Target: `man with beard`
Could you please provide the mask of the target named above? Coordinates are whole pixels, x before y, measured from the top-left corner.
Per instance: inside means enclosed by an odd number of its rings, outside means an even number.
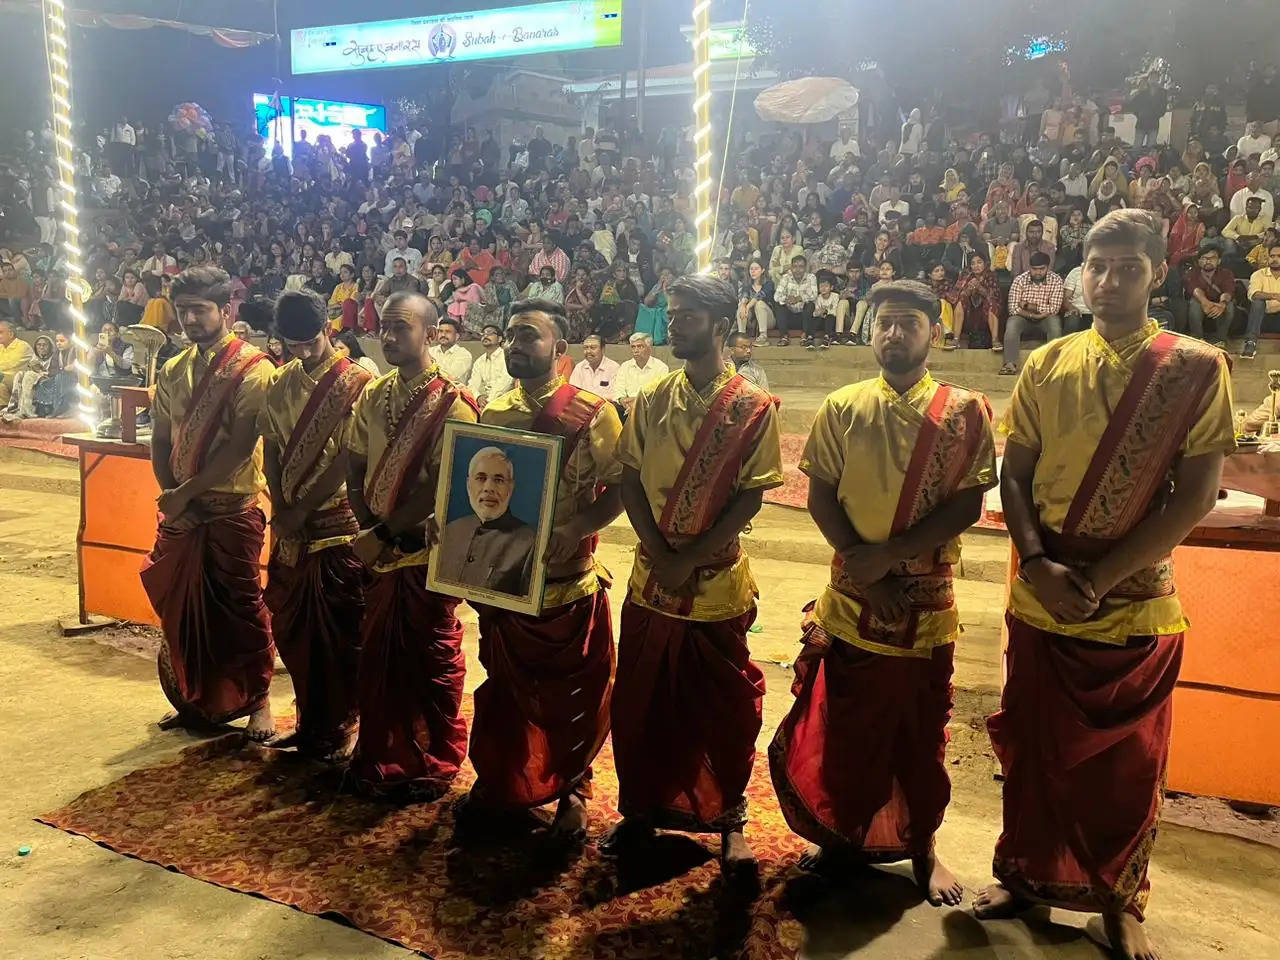
[[[533,550],[536,537],[534,529],[511,512],[510,505],[516,482],[512,460],[501,447],[489,446],[475,453],[468,467],[467,490],[472,513],[453,520],[445,526],[442,541],[443,554],[437,574],[442,581],[474,587],[483,587],[520,597],[528,595],[532,569]]]
[[[1166,248],[1159,218],[1147,211],[1128,209],[1111,212],[1093,227],[1084,241],[1083,287],[1094,326],[1035,350],[1018,380],[1000,429],[1007,434],[1000,491],[1006,521],[1019,561],[1008,600],[1006,674],[1000,710],[987,723],[1004,775],[1004,828],[996,846],[993,871],[1000,882],[975,897],[975,914],[983,920],[1014,916],[1035,902],[1101,915],[1116,958],[1155,960],[1142,923],[1150,888],[1147,869],[1155,838],[1168,755],[1172,705],[1187,624],[1175,588],[1171,552],[1209,512],[1217,498],[1224,455],[1235,449],[1229,368],[1221,350],[1163,330],[1148,316],[1148,296],[1166,281]]]
[[[733,371],[723,359],[724,340],[737,315],[737,293],[721,279],[701,275],[683,277],[668,288],[671,348],[686,365],[639,392],[619,445],[624,503],[639,543],[622,617],[617,676],[613,700],[613,738],[623,818],[605,845],[620,857],[642,852],[655,828],[720,834],[722,871],[731,882],[756,877],[755,859],[742,831],[747,818],[745,791],[753,765],[765,684],[761,671],[751,660],[745,635],[755,618],[757,590],[738,536],[760,509],[764,491],[782,484],[779,426],[773,398]]]
[[[608,595],[609,575],[593,558],[599,534],[621,511],[621,466],[615,454],[622,427],[616,408],[602,397],[570,385],[554,374],[556,358],[567,351],[564,308],[548,301],[516,302],[504,342],[507,369],[518,381],[517,388],[489,403],[480,422],[563,437],[542,614],[533,616],[480,606],[480,658],[488,677],[476,692],[470,757],[478,775],[467,806],[468,810],[521,810],[558,802],[550,836],[568,843],[581,837],[586,827],[585,799],[591,797],[591,764],[609,732],[609,700],[615,656]]]
[[[458,600],[428,592],[424,581],[429,555],[423,524],[433,512],[445,420],[477,421],[477,408],[469,392],[439,371],[429,352],[437,334],[438,314],[430,301],[419,293],[397,292],[387,299],[381,315],[381,338],[385,359],[397,368],[372,382],[356,402],[349,424],[347,493],[361,530],[351,544],[356,556],[375,573],[366,592],[366,610],[362,625],[358,699],[361,727],[351,767],[358,787],[372,793],[410,799],[434,799],[446,792],[466,754],[466,729],[460,715],[465,663],[461,649],[462,627],[454,613]]]
[[[152,467],[162,492],[157,502],[161,518],[154,548],[143,564],[140,577],[165,633],[158,657],[162,688],[177,711],[161,721],[161,728],[217,725],[248,715],[247,736],[262,741],[275,734],[268,695],[275,653],[259,577],[265,520],[257,499],[264,488],[259,441],[259,417],[273,368],[265,354],[230,333],[231,280],[223,270],[196,266],[174,279],[172,294],[177,316],[192,346],[166,363],[157,377],[153,406]]]
[[[359,528],[346,495],[347,455],[340,442],[354,403],[372,377],[364,368],[334,350],[327,334],[327,306],[319,296],[308,291],[284,293],[274,307],[274,326],[293,359],[278,370],[269,386],[261,420],[275,540],[265,596],[281,656],[293,681],[299,714],[296,733],[275,746],[296,745],[301,754],[339,760],[349,755],[356,726],[356,676],[359,660],[359,634],[367,573],[349,545]]]
[[[841,388],[824,400],[799,465],[810,478],[808,507],[812,517],[835,552],[830,583],[808,611],[793,689],[797,699],[775,736],[769,752],[773,779],[782,809],[792,829],[814,843],[802,864],[828,874],[857,868],[864,862],[910,859],[921,893],[934,905],[961,903],[962,886],[935,855],[934,838],[951,794],[944,753],[951,700],[952,662],[960,625],[952,587],[952,568],[960,557],[960,534],[980,518],[984,492],[997,484],[990,406],[983,395],[934,380],[927,370],[931,325],[938,321],[940,305],[931,288],[910,280],[877,285],[871,296],[873,349],[882,375]]]

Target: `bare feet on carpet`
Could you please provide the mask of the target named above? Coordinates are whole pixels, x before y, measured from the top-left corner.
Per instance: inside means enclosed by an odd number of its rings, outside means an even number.
[[[248,723],[245,729],[245,735],[251,741],[259,743],[265,743],[275,736],[276,731],[270,705],[265,703],[262,707],[250,714]]]
[[[914,876],[921,891],[931,905],[959,906],[963,899],[963,886],[945,865],[932,852],[926,856],[913,858],[912,863]]]
[[[568,794],[559,801],[554,820],[549,831],[549,838],[554,841],[568,843],[577,843],[585,838],[587,823],[587,810],[584,800],[575,794]]]
[[[1126,912],[1115,914],[1103,914],[1104,928],[1108,937],[1115,960],[1158,960],[1158,955],[1147,936],[1142,923],[1134,916]]]
[[[654,838],[655,832],[651,823],[641,817],[625,817],[605,834],[598,844],[599,851],[606,856],[619,856],[626,848],[646,844]]]
[[[721,861],[722,873],[726,881],[731,883],[758,881],[759,874],[757,861],[741,829],[722,833],[722,846]]]
[[[982,920],[1008,919],[1018,915],[1030,907],[1030,903],[1016,896],[1001,884],[993,884],[978,892],[974,898],[973,907],[975,917]]]

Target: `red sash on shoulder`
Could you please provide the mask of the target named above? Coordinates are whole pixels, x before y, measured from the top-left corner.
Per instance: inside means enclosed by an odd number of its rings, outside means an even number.
[[[323,453],[328,441],[351,411],[353,404],[371,378],[371,374],[346,356],[334,362],[316,385],[291,433],[281,458],[282,492],[287,503],[296,503],[303,487],[310,478]]]
[[[986,424],[993,416],[986,396],[940,382],[924,417],[905,476],[891,528],[891,537],[903,533],[953,496],[981,450]],[[888,574],[901,582],[910,603],[910,613],[904,621],[886,622],[875,615],[859,589],[844,573],[843,559],[837,553],[832,560],[832,587],[862,603],[858,628],[860,636],[872,642],[909,649],[915,644],[920,612],[948,610],[954,605],[951,564],[941,562],[941,547],[930,556],[913,558],[897,564]]]
[[[1061,535],[1046,530],[1046,544],[1054,555],[1068,562],[1086,563],[1107,552],[1111,543],[1125,535],[1157,505],[1185,438],[1204,409],[1205,397],[1217,378],[1220,351],[1199,342],[1162,331],[1142,354],[1096,449],[1083,480],[1070,505]],[[1148,600],[1174,593],[1171,558],[1166,557],[1123,581],[1108,596]]]
[[[736,492],[738,475],[747,453],[754,448],[775,399],[736,373],[712,402],[674,483],[658,525],[667,541],[678,544],[704,532],[712,526]],[[735,563],[739,554],[739,545],[736,539],[709,564],[696,570],[688,583],[675,593],[670,593],[650,575],[644,593],[645,604],[659,611],[687,616],[692,609],[696,591],[696,581],[700,572],[728,568]]]
[[[563,437],[560,465],[561,471],[565,469],[579,443],[587,434],[591,424],[600,410],[608,402],[605,398],[563,382],[554,392],[531,425],[532,431]],[[594,534],[581,541],[578,556],[581,560],[591,557],[598,543],[598,535]]]
[[[236,337],[211,360],[204,374],[194,388],[187,414],[175,433],[170,459],[170,467],[176,480],[181,483],[196,475],[201,469],[221,422],[225,408],[232,402],[240,385],[251,368],[267,358],[266,354]]]
[[[455,400],[462,399],[478,412],[475,402],[467,392],[447,377],[437,375],[420,390],[403,412],[396,429],[367,483],[367,503],[375,515],[384,519],[402,504],[403,499],[411,490],[425,460],[441,439],[444,424]]]

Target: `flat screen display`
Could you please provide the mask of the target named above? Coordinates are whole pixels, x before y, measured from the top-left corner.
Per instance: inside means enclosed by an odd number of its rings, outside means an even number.
[[[269,156],[278,140],[283,146],[285,154],[291,157],[294,140],[305,130],[309,141],[314,144],[319,136],[327,135],[339,151],[352,141],[352,130],[360,129],[365,140],[370,142],[373,131],[387,131],[386,108],[381,105],[303,98],[280,97],[278,101],[269,94],[253,94],[256,130],[267,140],[267,151]]]

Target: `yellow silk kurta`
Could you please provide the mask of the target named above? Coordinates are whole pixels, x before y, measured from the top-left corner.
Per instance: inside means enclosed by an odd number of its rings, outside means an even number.
[[[597,484],[615,488],[621,483],[622,465],[616,457],[622,426],[614,405],[606,402],[595,415],[585,435],[580,439],[561,472],[557,492],[552,535],[561,531],[595,501]],[[481,413],[480,423],[531,431],[535,419],[552,395],[566,381],[556,378],[536,395],[529,395],[518,383],[515,389],[492,400]],[[594,594],[599,588],[601,574],[609,580],[609,572],[598,565],[574,580],[546,585],[543,598],[543,610],[564,605]]]
[[[656,522],[660,522],[665,506],[711,404],[735,374],[728,369],[700,392],[694,388],[682,368],[652,383],[639,394],[632,414],[625,424],[617,452],[620,463],[638,471]],[[722,570],[708,570],[700,573],[692,609],[686,620],[717,621],[741,616],[753,607],[758,591],[744,551],[732,566]],[[783,484],[779,426],[776,408],[770,407],[755,447],[744,457],[731,498],[746,490],[775,488]],[[644,593],[652,568],[642,552],[637,551],[629,586],[631,602],[645,607]]]
[[[263,437],[277,447],[282,457],[293,433],[318,383],[343,356],[335,351],[331,358],[313,372],[308,373],[298,358],[275,370],[267,389],[265,405],[260,416],[260,426]],[[345,418],[332,435],[326,439],[323,450],[312,471],[301,483],[297,492],[297,501],[302,500],[312,492],[316,482],[333,463],[341,449],[340,443],[345,431]],[[338,486],[333,496],[319,507],[322,512],[346,503],[345,481]],[[333,538],[334,543],[346,542],[350,537]],[[334,544],[312,544],[312,549]]]
[[[435,364],[407,382],[401,378],[398,370],[394,370],[372,381],[365,389],[354,405],[345,438],[350,453],[367,461],[365,496],[369,495],[374,473],[391,439],[387,413],[389,407],[392,420],[398,421],[415,390],[441,373]],[[442,445],[438,443],[426,458],[417,478],[408,485],[423,489],[423,495],[434,499],[442,454]],[[382,572],[404,566],[425,565],[429,558],[429,547],[399,558],[392,564],[374,566],[376,571]],[[477,418],[474,410],[459,398],[455,400],[445,418],[474,423]]]
[[[807,475],[835,487],[840,504],[859,538],[868,543],[883,543],[891,538],[892,525],[925,415],[940,385],[928,373],[902,396],[880,377],[845,386],[829,395],[820,408],[800,462],[800,469]],[[872,652],[901,656],[929,656],[931,648],[954,642],[959,632],[959,616],[954,605],[946,611],[920,611],[916,640],[911,650],[868,641],[857,631],[863,604],[828,585],[817,601],[812,618],[829,633]],[[979,451],[957,486],[956,492],[976,487],[988,489],[996,485],[994,434],[988,421]],[[941,547],[940,561],[953,564],[960,560],[961,548],[958,536]]]
[[[152,408],[154,417],[170,420],[171,436],[176,439],[178,428],[187,415],[196,385],[201,381],[214,357],[235,338],[229,332],[214,345],[202,348],[194,344],[168,361],[158,374]],[[257,423],[264,405],[267,389],[275,369],[268,360],[262,360],[250,368],[241,382],[232,404],[225,407],[205,460],[209,460],[221,446],[229,442],[235,424],[247,418]],[[265,480],[262,470],[262,447],[258,442],[252,455],[226,481],[213,487],[211,492],[245,495],[261,493],[265,488]],[[245,345],[244,350],[258,352],[253,346]]]
[[[1150,320],[1144,328],[1110,345],[1093,329],[1054,341],[1034,351],[1026,361],[999,429],[1013,442],[1039,453],[1033,481],[1033,498],[1041,527],[1061,533],[1072,501],[1085,476],[1094,453],[1132,375],[1137,360],[1160,331],[1157,323]],[[1177,595],[1147,600],[1106,599],[1094,617],[1081,624],[1059,624],[1042,606],[1027,581],[1015,579],[1009,602],[1011,614],[1029,624],[1050,632],[1098,642],[1124,643],[1129,636],[1178,633],[1188,627]],[[1230,373],[1224,356],[1220,359],[1218,379],[1200,416],[1180,446],[1180,455],[1189,457],[1235,450]]]
[[[9,344],[0,348],[0,403],[8,400],[11,394],[16,372],[26,368],[34,353],[32,346],[16,336]]]

